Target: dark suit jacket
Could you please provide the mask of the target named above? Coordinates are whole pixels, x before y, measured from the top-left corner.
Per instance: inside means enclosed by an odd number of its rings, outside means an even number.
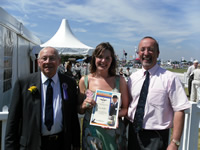
[[[12,99],[11,104],[9,108],[9,113],[6,132],[5,141],[5,150],[40,150],[41,144],[41,76],[40,72],[33,74],[25,79],[19,79],[15,84],[13,91]],[[77,92],[77,88],[75,80],[62,74],[58,74],[59,76],[60,84],[62,99],[63,125],[65,149],[70,150],[72,145],[76,147],[80,145],[80,127],[76,110],[77,100],[78,99]],[[63,99],[63,91],[62,84],[65,83],[68,85],[67,91],[68,93],[68,99],[66,100]],[[32,86],[37,86],[37,93],[31,93],[28,89]]]
[[[112,115],[116,115],[117,111],[116,109],[118,106],[118,102],[114,105],[112,102],[110,105],[110,111],[109,115],[112,116]]]

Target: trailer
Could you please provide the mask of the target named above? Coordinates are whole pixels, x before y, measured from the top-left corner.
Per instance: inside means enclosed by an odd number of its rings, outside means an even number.
[[[24,25],[0,7],[0,110],[1,112],[3,106],[7,105],[9,107],[12,92],[15,81],[20,77],[23,77],[28,75],[34,72],[37,72],[38,70],[36,55],[32,53],[32,50],[33,46],[39,45],[41,44],[41,40],[24,27]]]

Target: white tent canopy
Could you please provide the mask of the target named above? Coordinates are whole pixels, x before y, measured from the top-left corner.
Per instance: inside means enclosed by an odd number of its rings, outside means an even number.
[[[40,50],[44,47],[50,46],[56,48],[59,52],[60,54],[65,55],[81,55],[85,56],[88,55],[92,55],[94,48],[88,46],[84,44],[74,36],[66,19],[63,19],[60,26],[58,30],[53,37],[46,42],[38,46],[33,47],[33,52],[34,54],[38,54]]]

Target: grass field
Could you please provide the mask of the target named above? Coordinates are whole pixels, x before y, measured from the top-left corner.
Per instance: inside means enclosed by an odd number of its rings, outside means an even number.
[[[182,73],[187,72],[187,69],[166,69],[172,72]]]

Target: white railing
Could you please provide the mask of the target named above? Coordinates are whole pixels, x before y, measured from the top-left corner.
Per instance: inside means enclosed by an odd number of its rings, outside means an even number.
[[[5,139],[5,134],[7,121],[8,115],[8,108],[9,107],[5,106],[4,105],[3,110],[4,111],[0,112],[0,119],[2,122],[2,128],[1,143],[1,150],[4,150],[5,148],[5,141],[4,143]]]
[[[185,111],[185,117],[184,128],[181,141],[181,145],[179,149],[180,150],[197,150],[198,148],[198,144],[199,128],[200,112],[200,108],[197,107],[197,103],[195,102],[191,102],[191,108],[186,110]]]
[[[198,140],[199,128],[200,112],[200,108],[198,108],[196,102],[191,102],[191,106],[192,105],[190,109],[185,110],[185,117],[184,128],[181,140],[181,144],[179,148],[179,150],[197,150],[198,148]],[[3,112],[0,112],[0,119],[2,122],[2,133],[1,138],[2,136],[1,143],[1,150],[4,150],[5,131],[6,127],[8,112],[7,107],[6,105],[3,109]],[[79,115],[79,119],[83,117],[83,115]]]

